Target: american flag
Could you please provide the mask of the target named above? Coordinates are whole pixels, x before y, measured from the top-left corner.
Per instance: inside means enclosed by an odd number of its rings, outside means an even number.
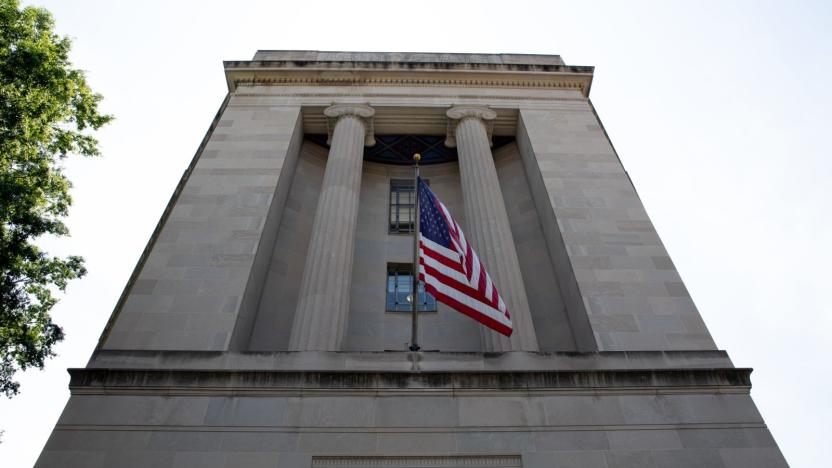
[[[465,237],[459,225],[454,221],[446,207],[441,203],[424,181],[418,178],[418,193],[420,209],[419,250],[419,279],[425,283],[425,289],[439,301],[472,318],[506,336],[510,336],[513,330],[509,311],[487,272]]]

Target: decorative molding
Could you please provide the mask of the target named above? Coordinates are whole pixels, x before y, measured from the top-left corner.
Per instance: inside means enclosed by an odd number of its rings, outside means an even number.
[[[587,85],[584,81],[570,78],[556,79],[464,79],[438,78],[372,77],[350,76],[271,76],[259,71],[256,76],[245,77],[232,75],[233,79],[233,89],[240,86],[255,86],[260,85],[277,86],[308,85],[327,86],[400,86],[405,85],[453,87],[488,87],[513,88],[574,89],[581,90],[585,95]]]
[[[325,109],[323,113],[326,117],[327,129],[327,144],[331,144],[332,135],[336,124],[339,119],[346,116],[351,116],[360,119],[365,125],[365,146],[375,146],[373,118],[375,114],[375,110],[368,105],[358,104],[335,104]]]
[[[70,369],[70,389],[73,394],[97,394],[234,395],[241,394],[272,395],[400,395],[427,394],[431,395],[542,394],[570,393],[610,394],[749,393],[751,386],[750,377],[751,369],[741,368],[634,370],[603,370],[508,372],[361,372],[354,371],[334,372],[224,370],[158,370],[87,368],[83,369]]]
[[[226,66],[225,72],[229,91],[233,93],[239,86],[388,86],[425,87],[506,88],[531,89],[557,89],[580,90],[584,97],[588,96],[592,80],[592,72],[579,67],[567,67],[556,71],[536,70],[532,71],[512,70],[423,68],[419,69],[347,68],[306,67],[302,68],[283,67],[281,63],[273,67],[245,64]]]
[[[487,106],[459,105],[455,105],[446,111],[446,116],[452,120],[462,120],[468,118],[474,118],[479,120],[488,121],[494,120],[497,116],[496,112]]]
[[[563,96],[555,98],[548,96],[529,96],[506,94],[487,95],[483,94],[472,94],[459,97],[476,101],[508,101],[507,107],[515,107],[511,102],[530,102],[541,101],[549,104],[542,109],[562,109],[552,103],[577,102],[586,102],[586,97],[569,97]],[[235,98],[296,98],[335,99],[354,95],[348,91],[338,93],[330,91],[312,92],[308,91],[302,92],[293,92],[290,88],[283,91],[276,90],[272,91],[270,87],[268,92],[243,92],[235,94]],[[385,99],[429,99],[429,101],[448,99],[448,95],[441,93],[432,93],[392,92],[388,93],[378,92],[361,93],[361,97],[367,97]],[[228,107],[242,107],[236,103]],[[250,87],[255,89],[261,85],[255,84]],[[297,105],[306,105],[303,101]]]
[[[312,468],[360,468],[371,467],[384,468],[388,467],[415,468],[440,468],[473,467],[518,468],[522,467],[520,455],[450,455],[448,456],[312,456]]]
[[[527,425],[450,426],[391,427],[369,426],[299,426],[265,425],[252,426],[240,425],[228,426],[165,424],[145,424],[138,426],[115,424],[68,424],[56,423],[55,430],[63,431],[98,431],[102,432],[115,431],[123,432],[134,431],[196,432],[203,433],[221,432],[230,433],[240,432],[253,433],[283,433],[336,434],[347,432],[354,434],[459,434],[481,433],[485,431],[494,433],[519,432],[538,433],[579,432],[661,431],[698,430],[765,429],[767,424],[759,421],[736,421],[734,422],[719,422],[697,423],[683,422],[660,424],[582,424],[584,425],[550,423],[544,426]]]
[[[497,117],[497,113],[493,110],[486,106],[462,105],[456,105],[446,110],[446,117],[448,118],[445,145],[451,148],[456,147],[456,129],[461,122],[467,119],[472,119],[481,122],[485,127],[488,141],[490,146],[492,143],[492,138],[494,121]]]
[[[581,81],[572,79],[548,80],[526,80],[516,79],[510,80],[488,79],[394,78],[382,78],[351,76],[336,77],[314,76],[291,77],[287,76],[264,76],[240,77],[233,80],[234,87],[266,85],[273,86],[309,85],[328,86],[399,86],[406,85],[454,87],[489,87],[512,88],[576,89],[584,91],[586,86]]]

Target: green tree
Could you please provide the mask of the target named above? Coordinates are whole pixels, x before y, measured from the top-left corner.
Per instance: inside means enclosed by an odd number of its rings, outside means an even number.
[[[70,182],[62,173],[61,160],[71,154],[94,156],[99,154],[97,140],[89,133],[110,121],[112,116],[100,113],[98,107],[102,97],[91,90],[82,71],[73,68],[68,58],[71,41],[54,33],[54,20],[48,10],[32,7],[20,8],[19,0],[0,0],[0,351],[2,355],[0,366],[0,390],[9,398],[18,392],[19,384],[12,379],[16,371],[32,367],[43,368],[46,359],[54,355],[53,346],[64,338],[61,328],[52,321],[49,313],[57,301],[54,293],[65,290],[68,282],[85,274],[82,258],[75,256],[64,258],[50,256],[34,243],[42,235],[66,236],[69,232],[62,222],[71,203]]]

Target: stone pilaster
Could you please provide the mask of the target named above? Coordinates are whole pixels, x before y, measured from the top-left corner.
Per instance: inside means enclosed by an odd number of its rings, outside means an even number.
[[[364,146],[374,143],[370,118],[376,113],[371,107],[360,105],[334,105],[323,111],[331,123],[331,146],[326,165],[323,182],[314,220],[312,235],[308,249],[290,343],[290,350],[297,351],[304,350],[339,351],[346,330],[357,218]]]
[[[490,147],[490,121],[496,118],[496,113],[489,108],[476,106],[454,106],[445,113],[450,120],[446,145],[458,147],[460,172],[467,225],[465,232],[493,280],[511,314],[514,331],[510,339],[483,326],[483,343],[487,351],[538,351],[538,346],[515,246]]]

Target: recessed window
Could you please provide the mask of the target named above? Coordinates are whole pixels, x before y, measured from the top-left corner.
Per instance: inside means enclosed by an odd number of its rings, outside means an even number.
[[[408,264],[392,263],[387,265],[387,277],[386,310],[392,312],[412,312],[412,306],[410,300],[412,289],[413,278],[412,273],[412,265]],[[436,311],[436,299],[430,294],[425,292],[424,288],[424,284],[420,282],[417,297],[417,310],[421,312],[429,312]]]
[[[388,232],[391,234],[412,234],[414,229],[414,206],[415,200],[414,181],[411,179],[391,179],[390,183],[389,216],[389,228]],[[426,184],[430,185],[429,180],[423,179]]]
[[[405,179],[391,179],[390,183],[389,216],[389,234],[412,234],[414,229],[414,206],[415,200],[414,181]]]

